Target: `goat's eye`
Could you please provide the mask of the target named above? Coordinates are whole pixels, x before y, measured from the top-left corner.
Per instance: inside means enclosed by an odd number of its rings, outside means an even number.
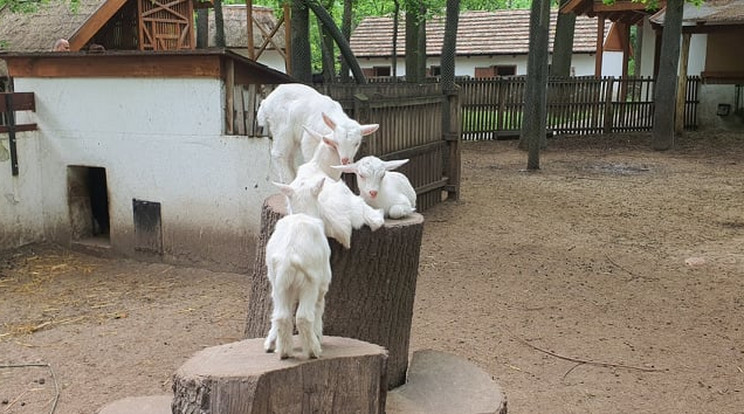
[[[361,175],[360,173],[359,178],[362,179],[366,179],[366,176],[365,175]]]

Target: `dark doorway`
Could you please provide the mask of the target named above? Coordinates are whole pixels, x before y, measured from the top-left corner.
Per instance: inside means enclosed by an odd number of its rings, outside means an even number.
[[[72,228],[72,235],[74,240],[95,239],[103,239],[108,241],[110,237],[110,222],[107,177],[105,168],[81,166],[68,166],[68,195],[70,210],[70,216]]]

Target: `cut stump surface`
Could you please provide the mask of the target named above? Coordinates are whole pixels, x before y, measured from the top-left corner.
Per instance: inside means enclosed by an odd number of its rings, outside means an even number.
[[[280,360],[276,354],[263,352],[263,339],[252,339],[204,349],[196,354],[176,371],[173,381],[174,398],[172,410],[173,414],[253,414],[272,413],[295,414],[314,412],[334,414],[356,413],[365,414],[376,414],[384,412],[386,393],[385,380],[387,353],[382,347],[353,339],[336,337],[323,337],[323,356],[318,359],[306,360],[290,359]],[[300,349],[299,339],[295,336],[295,348]]]

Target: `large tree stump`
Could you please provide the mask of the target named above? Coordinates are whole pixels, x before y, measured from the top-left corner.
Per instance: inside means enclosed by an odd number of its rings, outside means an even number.
[[[403,220],[386,220],[384,227],[372,232],[367,226],[353,232],[350,249],[344,249],[336,240],[331,240],[331,265],[333,274],[330,289],[326,296],[326,308],[324,316],[324,334],[354,338],[383,346],[389,351],[388,368],[388,389],[402,385],[405,381],[415,292],[423,227],[423,216],[415,214]],[[247,338],[263,337],[268,333],[272,309],[270,285],[265,264],[265,247],[277,221],[286,214],[286,198],[278,194],[268,198],[262,207],[261,227],[251,284],[245,333]]]
[[[174,397],[171,408],[173,414],[258,414],[271,413],[294,414],[317,413],[342,414],[352,413],[367,414],[384,414],[386,394],[386,352],[382,347],[353,339],[336,337],[324,337],[323,355],[320,359],[302,360],[294,359],[280,360],[276,354],[263,352],[263,339],[253,339],[207,348],[197,353],[176,371],[173,378]],[[299,339],[295,336],[295,347],[300,348]]]

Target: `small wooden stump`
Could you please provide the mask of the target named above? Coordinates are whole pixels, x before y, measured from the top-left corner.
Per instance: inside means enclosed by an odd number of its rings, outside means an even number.
[[[346,249],[334,240],[330,241],[332,253],[331,264],[333,274],[330,289],[326,296],[326,308],[324,316],[324,334],[353,338],[383,346],[389,351],[388,370],[388,390],[401,385],[405,382],[415,292],[423,227],[423,216],[415,214],[403,220],[386,220],[384,227],[372,232],[367,226],[353,232],[350,249]],[[286,198],[278,194],[268,198],[262,207],[261,227],[252,277],[245,333],[246,338],[262,338],[268,333],[272,309],[270,285],[265,264],[265,247],[277,221],[286,214]]]
[[[336,337],[323,337],[323,356],[319,359],[305,360],[292,359],[280,360],[276,354],[263,352],[263,339],[253,339],[207,348],[197,353],[176,371],[173,378],[173,395],[172,414],[253,414],[274,413],[291,414],[318,413],[344,414],[349,413],[372,414],[384,413],[386,393],[385,379],[387,355],[382,347],[353,339]],[[295,335],[295,346],[299,352],[300,344]]]

